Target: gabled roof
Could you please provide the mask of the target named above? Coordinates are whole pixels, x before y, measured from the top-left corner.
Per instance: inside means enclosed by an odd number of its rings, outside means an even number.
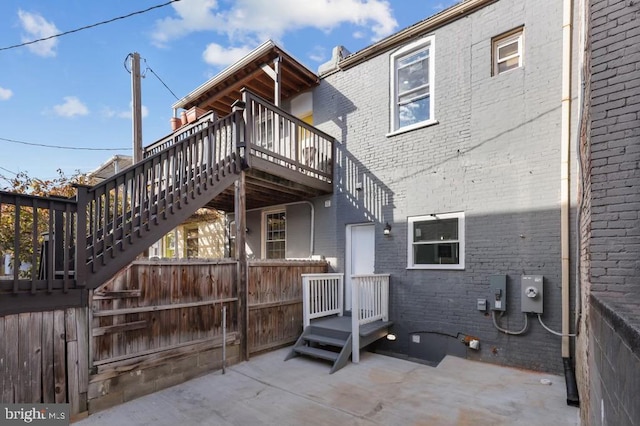
[[[230,113],[232,103],[241,98],[240,90],[244,87],[257,94],[270,102],[274,102],[274,81],[261,67],[266,66],[272,67],[274,60],[281,59],[281,99],[287,99],[298,93],[305,91],[319,84],[319,77],[273,41],[269,40],[259,46],[240,60],[225,69],[181,99],[172,105],[174,109],[182,108],[187,109],[197,106],[208,110],[212,109],[222,116]]]

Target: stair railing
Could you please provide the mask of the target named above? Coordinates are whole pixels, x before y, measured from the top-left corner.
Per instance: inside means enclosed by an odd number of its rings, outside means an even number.
[[[364,275],[356,275],[352,276],[352,354],[352,362],[359,363],[360,345],[360,326],[372,322],[379,320],[388,321],[389,311],[388,307],[389,297],[389,274],[368,274]]]
[[[311,319],[319,318],[336,314],[342,317],[344,308],[344,275],[341,273],[324,273],[322,274],[302,274],[303,306],[303,327],[305,328],[310,325]]]
[[[130,249],[138,253],[147,248],[137,244],[148,233],[176,210],[194,201],[200,192],[218,181],[221,175],[232,173],[232,163],[236,161],[239,142],[238,137],[242,132],[243,122],[242,111],[238,110],[193,132],[186,137],[167,145],[161,150],[95,186],[86,189],[86,264],[90,275],[107,266],[119,253]]]

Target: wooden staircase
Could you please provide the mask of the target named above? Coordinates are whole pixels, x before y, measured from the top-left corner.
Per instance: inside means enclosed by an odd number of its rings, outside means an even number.
[[[78,245],[78,269],[86,268],[86,272],[77,274],[77,286],[95,288],[132,261],[144,250],[168,232],[183,222],[234,183],[243,167],[243,158],[240,151],[243,120],[241,109],[219,120],[212,122],[182,139],[178,140],[133,166],[92,187],[78,187],[78,210],[87,212],[86,217],[78,216],[77,241],[86,241],[86,245]]]
[[[332,365],[330,375],[347,365],[352,354],[353,335],[351,329],[352,320],[350,316],[336,316],[316,320],[306,327],[286,357],[285,361],[298,356],[305,356],[330,361]],[[361,349],[386,336],[393,322],[378,320],[364,325],[359,328],[359,348]]]

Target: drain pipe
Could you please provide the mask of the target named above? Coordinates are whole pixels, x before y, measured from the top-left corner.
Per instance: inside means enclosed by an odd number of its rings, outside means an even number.
[[[570,171],[569,157],[570,153],[571,107],[572,37],[572,0],[563,0],[563,23],[562,32],[563,36],[562,59],[562,101],[561,148],[561,283],[562,305],[562,342],[561,347],[565,376],[568,405],[578,405],[579,403],[574,369],[570,351],[569,328],[570,320],[569,316],[570,298],[569,278],[570,262],[570,251],[569,247],[570,231],[569,209]]]

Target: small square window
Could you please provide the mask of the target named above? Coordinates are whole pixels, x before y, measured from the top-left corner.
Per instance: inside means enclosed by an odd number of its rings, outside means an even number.
[[[464,213],[458,213],[436,214],[432,215],[412,217],[408,218],[408,246],[408,269],[464,269]]]
[[[523,28],[521,27],[496,37],[492,41],[493,75],[498,75],[523,66]]]

